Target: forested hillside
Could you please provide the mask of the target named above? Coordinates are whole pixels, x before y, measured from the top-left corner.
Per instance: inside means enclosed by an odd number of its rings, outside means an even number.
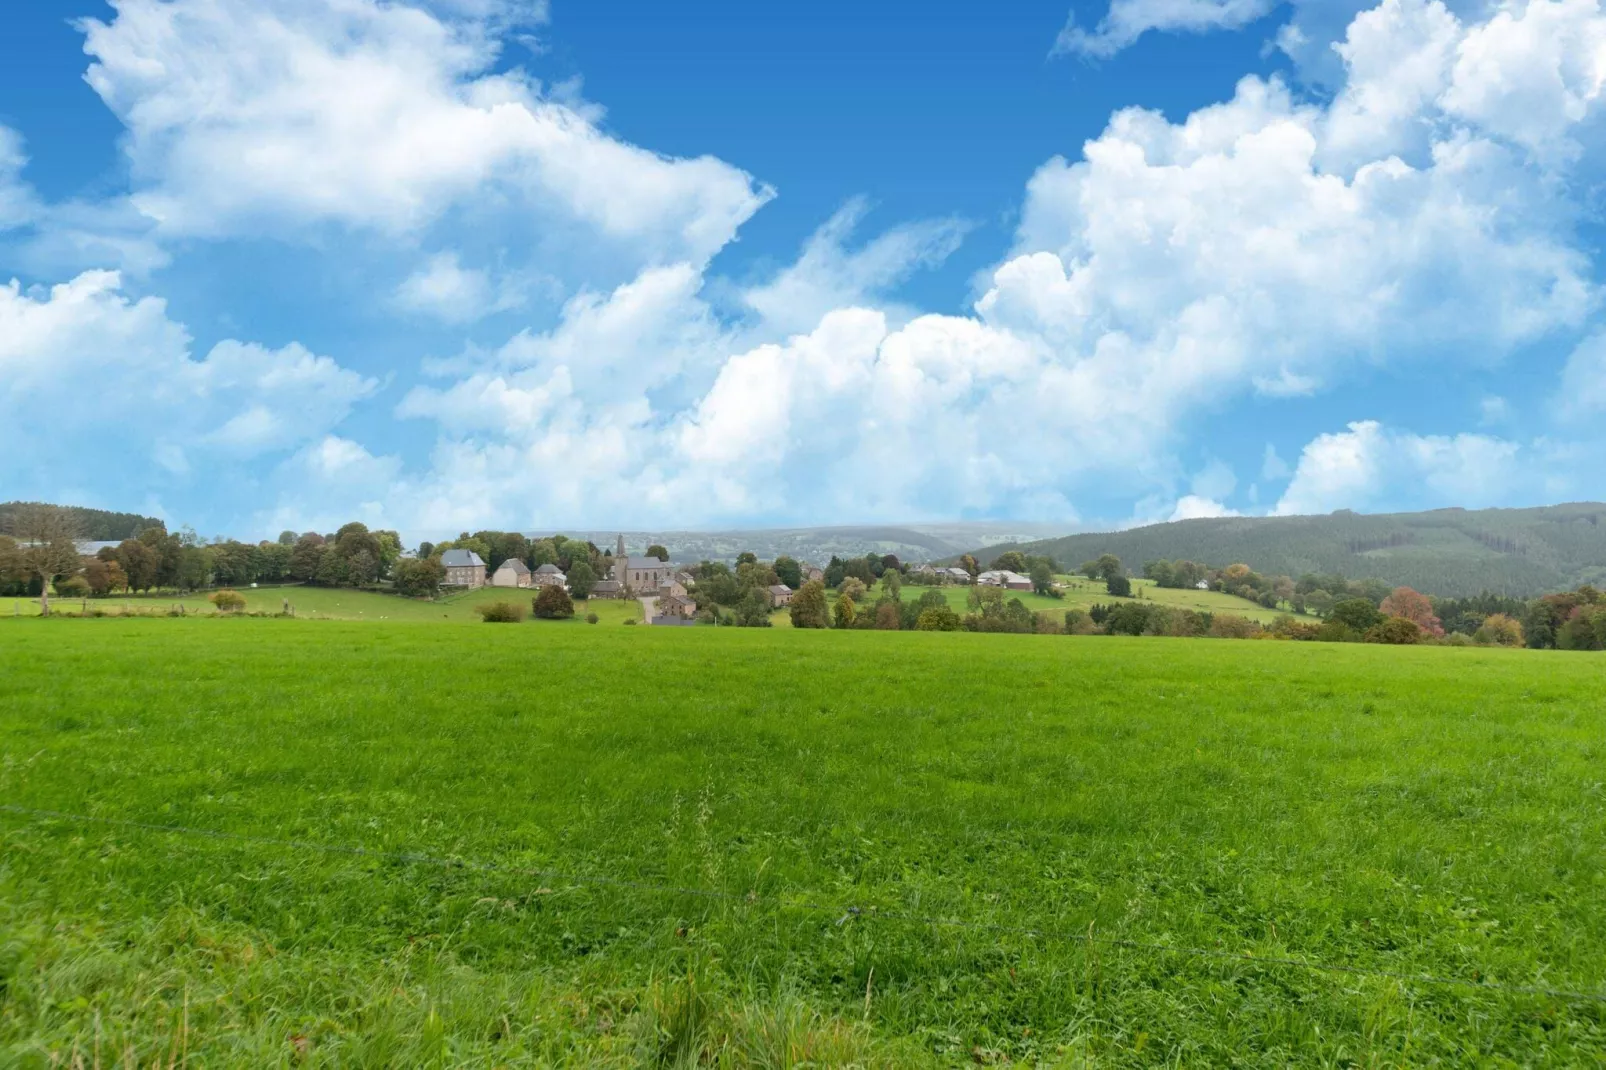
[[[96,541],[114,541],[134,537],[147,528],[164,526],[161,520],[130,513],[114,512],[75,506],[52,506],[53,509],[60,509],[73,517],[78,538]],[[10,531],[14,512],[30,503],[13,501],[0,504],[0,533]]]
[[[1054,556],[1064,568],[1113,552],[1137,575],[1147,560],[1185,559],[1216,567],[1241,562],[1264,574],[1341,573],[1352,578],[1373,577],[1440,596],[1467,596],[1486,590],[1520,597],[1606,582],[1606,503],[1576,503],[1542,508],[1478,510],[1449,509],[1418,513],[1365,515],[1346,511],[1320,516],[1199,519],[1147,526],[1120,532],[1082,534],[1021,544],[998,545],[975,551],[978,560],[990,561],[1007,548]]]

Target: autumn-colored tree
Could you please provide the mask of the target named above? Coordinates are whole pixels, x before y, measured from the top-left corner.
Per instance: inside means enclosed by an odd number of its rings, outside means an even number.
[[[92,594],[101,598],[114,591],[126,589],[128,580],[116,559],[95,558],[86,563],[84,577]]]
[[[884,602],[876,607],[875,626],[876,630],[899,630],[900,624],[898,608],[896,604],[891,602]]]
[[[40,604],[42,616],[49,616],[49,592],[55,578],[76,573],[81,564],[76,544],[78,529],[74,515],[67,510],[48,505],[30,503],[20,506],[12,516],[10,533],[16,542],[9,552],[8,570],[41,580]]]
[[[866,584],[856,577],[849,576],[843,580],[840,589],[840,594],[856,603],[862,601],[868,590]]]
[[[1412,622],[1423,632],[1432,636],[1442,636],[1444,632],[1440,620],[1435,614],[1430,599],[1410,587],[1396,587],[1391,594],[1383,600],[1379,608],[1383,616],[1403,618]]]
[[[963,554],[959,561],[959,566],[969,573],[973,579],[979,572],[979,565],[975,557],[970,554]]]
[[[1525,636],[1520,622],[1506,614],[1496,613],[1486,618],[1474,635],[1474,640],[1481,644],[1508,647],[1522,647],[1525,643]]]
[[[789,607],[789,613],[793,627],[823,629],[830,625],[824,585],[820,581],[812,580],[803,584],[794,594]]]

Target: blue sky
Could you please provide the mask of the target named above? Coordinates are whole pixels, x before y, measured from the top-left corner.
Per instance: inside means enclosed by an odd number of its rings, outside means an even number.
[[[151,511],[206,532],[255,536],[361,519],[421,537],[471,528],[688,527],[1003,518],[1098,526],[1205,515],[1531,504],[1599,497],[1606,349],[1600,326],[1598,197],[1606,14],[1579,0],[1492,4],[1114,0],[1114,5],[816,5],[781,13],[750,5],[573,4],[558,0],[49,0],[0,17],[0,281],[0,390],[0,495]]]

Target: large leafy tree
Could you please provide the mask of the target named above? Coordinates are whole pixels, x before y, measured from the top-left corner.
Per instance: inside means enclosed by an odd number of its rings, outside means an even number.
[[[1439,617],[1435,615],[1430,598],[1409,587],[1402,586],[1395,589],[1380,605],[1380,610],[1386,617],[1397,617],[1412,621],[1425,634],[1441,637],[1444,633]]]
[[[41,584],[40,600],[41,614],[48,617],[50,611],[49,598],[50,587],[57,577],[74,574],[81,565],[76,544],[78,530],[75,516],[67,510],[27,502],[11,514],[10,527],[14,545],[6,552],[11,561],[4,563],[5,570],[39,580]]]
[[[790,617],[794,628],[807,628],[822,629],[830,626],[825,587],[820,581],[808,581],[798,588],[791,601],[789,608]]]
[[[597,581],[596,573],[588,562],[583,560],[576,560],[572,565],[566,576],[570,593],[574,599],[581,600],[588,599]]]
[[[793,557],[782,555],[776,558],[772,567],[781,582],[796,591],[802,588],[803,582],[801,565]]]

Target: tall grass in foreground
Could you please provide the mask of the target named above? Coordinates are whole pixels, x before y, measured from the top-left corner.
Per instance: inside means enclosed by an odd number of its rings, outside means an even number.
[[[1606,1004],[1483,988],[1416,983],[1390,973],[1601,993],[1606,964],[1601,857],[1606,844],[1606,701],[1594,658],[1542,652],[923,634],[838,633],[177,619],[0,622],[0,804],[227,833],[239,840],[0,811],[0,1065],[117,1065],[954,1065],[1007,1060],[1044,1065],[1587,1064],[1606,1058]],[[1350,975],[1099,942],[1108,940],[1353,966]],[[360,855],[267,841],[363,847]]]

